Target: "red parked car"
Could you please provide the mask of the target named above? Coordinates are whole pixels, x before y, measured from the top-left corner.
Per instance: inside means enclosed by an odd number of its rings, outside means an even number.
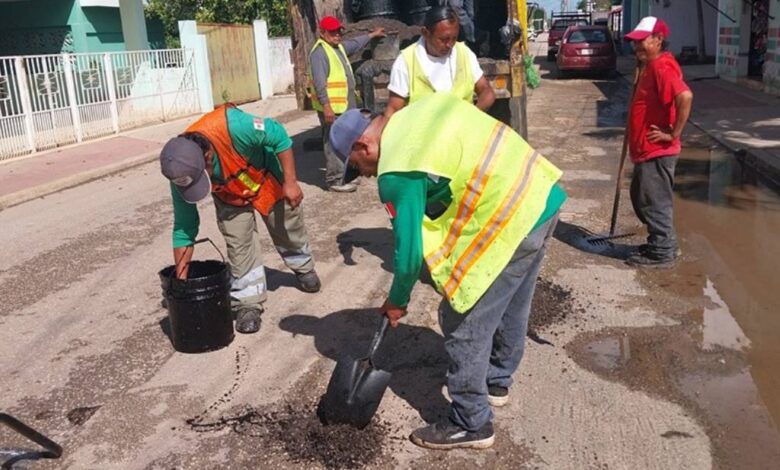
[[[557,57],[557,66],[561,75],[574,71],[588,72],[592,71],[611,75],[616,71],[617,52],[610,32],[606,26],[578,26],[570,26],[564,34]]]

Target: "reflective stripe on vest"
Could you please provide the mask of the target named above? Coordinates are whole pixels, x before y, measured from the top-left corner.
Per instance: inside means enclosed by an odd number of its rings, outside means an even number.
[[[474,80],[468,55],[468,48],[463,42],[457,42],[454,47],[456,58],[456,68],[451,90],[447,92],[467,102],[473,102],[474,86]],[[407,67],[409,84],[409,103],[413,103],[420,98],[436,91],[419,62],[416,50],[419,44],[415,43],[404,49],[401,54],[405,61]]]
[[[250,204],[263,215],[268,215],[272,207],[284,197],[281,185],[269,170],[255,168],[248,163],[248,159],[238,153],[234,146],[228,130],[227,117],[227,110],[235,105],[227,104],[219,107],[203,116],[188,128],[185,132],[201,134],[209,141],[217,155],[225,183],[220,185],[212,180],[212,192],[223,201],[228,204],[236,206],[245,206]]]
[[[333,47],[323,40],[319,39],[315,43],[310,52],[310,57],[317,47],[321,46],[326,55],[329,65],[329,72],[326,83],[328,99],[332,109],[335,114],[340,114],[346,111],[348,107],[348,99],[349,93],[347,72]],[[311,69],[311,65],[309,65],[308,77],[309,81],[309,92],[312,103],[312,107],[316,110],[322,112],[324,108],[317,95],[314,85]],[[346,60],[348,57],[343,45],[339,44],[338,49]],[[352,71],[349,67],[349,74],[352,75]]]
[[[434,93],[398,111],[389,121],[382,136],[378,173],[418,171],[449,178],[453,201],[442,215],[433,220],[423,216],[423,252],[434,283],[456,311],[465,313],[477,302],[509,262],[517,248],[534,226],[546,207],[547,198],[553,185],[561,177],[561,171],[536,152],[514,131],[471,105],[448,94]]]

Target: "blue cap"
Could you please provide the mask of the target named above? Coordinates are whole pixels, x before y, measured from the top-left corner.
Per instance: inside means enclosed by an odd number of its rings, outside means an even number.
[[[345,165],[345,172],[342,181],[342,185],[350,182],[359,176],[358,170],[350,167],[348,164],[353,145],[360,137],[371,122],[372,116],[370,110],[364,109],[350,109],[338,117],[331,127],[330,132],[330,146]]]

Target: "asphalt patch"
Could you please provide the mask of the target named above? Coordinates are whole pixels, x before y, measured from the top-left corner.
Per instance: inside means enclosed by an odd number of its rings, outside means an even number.
[[[236,412],[226,414],[212,421],[201,419],[188,421],[190,428],[197,432],[217,432],[227,429],[239,434],[256,438],[258,446],[276,449],[285,453],[290,460],[297,464],[318,464],[330,469],[353,469],[362,468],[377,461],[383,456],[385,441],[390,427],[381,420],[375,420],[364,429],[359,430],[348,425],[322,425],[316,415],[316,404],[312,402],[303,404],[288,403],[278,407],[253,408],[247,407]]]
[[[529,319],[528,331],[529,336],[537,335],[552,326],[560,323],[569,317],[576,313],[584,313],[585,309],[576,303],[570,290],[544,278],[540,277],[537,281],[532,303],[531,313]]]
[[[101,407],[102,405],[92,406],[74,408],[67,413],[66,416],[69,422],[75,425],[82,425],[88,421]]]

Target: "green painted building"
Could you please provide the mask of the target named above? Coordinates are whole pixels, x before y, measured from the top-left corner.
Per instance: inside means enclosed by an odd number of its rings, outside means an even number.
[[[123,51],[165,47],[163,28],[159,21],[149,21],[144,18],[142,0],[0,0],[0,56],[43,54]]]

